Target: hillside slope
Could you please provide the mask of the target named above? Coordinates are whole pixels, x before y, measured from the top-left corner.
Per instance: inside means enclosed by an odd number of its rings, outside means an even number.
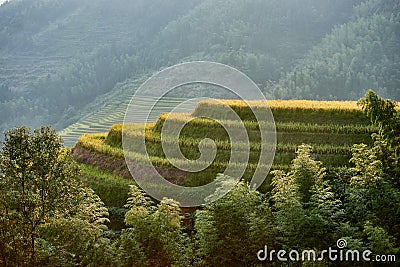
[[[214,1],[208,0],[186,1],[169,1],[119,0],[115,1],[41,0],[15,0],[0,7],[0,132],[21,123],[34,128],[42,124],[51,124],[60,130],[84,117],[92,101],[99,102],[99,98],[109,99],[109,104],[119,106],[118,97],[113,100],[109,96],[118,90],[118,84],[139,79],[167,66],[188,60],[213,60],[236,67],[254,79],[270,98],[343,99],[355,99],[368,88],[376,89],[384,96],[398,99],[398,69],[398,3],[393,0],[335,0],[277,1],[245,0]],[[182,94],[175,97],[188,97]]]
[[[338,26],[307,54],[305,58],[296,65],[293,70],[286,74],[271,91],[277,97],[287,98],[288,95],[301,99],[358,99],[364,94],[366,88],[372,88],[385,98],[400,100],[400,2],[395,0],[382,1],[376,0],[370,0],[355,8],[353,18],[345,24]]]
[[[42,0],[15,0],[0,6],[0,131],[18,124],[23,124],[33,127],[43,124],[52,124],[57,128],[63,128],[69,124],[66,120],[76,116],[91,102],[97,97],[109,92],[119,83],[131,77],[141,76],[150,69],[141,62],[143,51],[165,25],[186,12],[201,1],[152,1],[136,0],[98,1],[58,0],[54,1]]]
[[[115,1],[41,0],[15,0],[0,7],[0,130],[19,124],[35,127],[41,124],[52,124],[61,129],[70,124],[70,119],[79,115],[86,106],[97,97],[109,92],[119,83],[129,78],[135,79],[166,66],[191,58],[216,60],[240,68],[262,85],[269,80],[276,80],[298,59],[337,24],[348,20],[352,12],[352,6],[362,0],[332,1],[309,0],[305,2],[279,1],[237,1],[169,1],[119,0]]]

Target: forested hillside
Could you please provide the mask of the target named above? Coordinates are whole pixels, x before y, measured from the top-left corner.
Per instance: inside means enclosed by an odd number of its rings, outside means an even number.
[[[374,0],[363,3],[355,8],[352,19],[348,22],[338,26],[316,46],[297,64],[295,68],[283,77],[274,89],[275,97],[285,98],[289,95],[301,99],[305,98],[318,99],[356,99],[362,96],[366,88],[373,88],[385,97],[399,99],[400,93],[400,2],[395,0],[382,1]]]
[[[399,99],[399,3],[394,0],[330,0],[280,1],[242,0],[217,1],[207,0],[185,1],[169,1],[119,0],[115,1],[41,0],[15,0],[4,4],[0,8],[0,131],[21,124],[33,127],[50,123],[60,130],[86,115],[88,105],[114,90],[119,90],[119,85],[128,79],[135,80],[165,67],[187,60],[211,60],[237,67],[257,82],[269,98],[346,99],[356,99],[368,88],[373,88],[386,97]],[[174,97],[186,97],[182,92]],[[136,89],[137,84],[133,83],[132,92]]]
[[[5,4],[0,9],[0,77],[1,81],[0,100],[0,128],[4,129],[16,124],[35,126],[42,124],[55,124],[59,129],[66,125],[65,120],[75,116],[81,117],[80,111],[98,96],[111,91],[116,84],[132,76],[140,76],[149,70],[143,63],[143,50],[166,24],[180,16],[200,1],[150,1],[130,1],[126,0],[108,1],[69,1],[65,0],[49,1],[16,0]]]

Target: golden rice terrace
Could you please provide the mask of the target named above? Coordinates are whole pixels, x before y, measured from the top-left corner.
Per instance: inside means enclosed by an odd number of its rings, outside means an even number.
[[[272,169],[287,169],[295,155],[296,149],[300,144],[308,144],[313,146],[313,157],[323,162],[328,169],[334,169],[344,166],[348,166],[351,155],[352,144],[361,143],[371,144],[371,134],[377,130],[371,125],[359,106],[354,101],[313,101],[297,100],[283,101],[277,100],[268,102],[274,116],[277,133],[277,143],[276,152]],[[196,186],[207,183],[214,179],[217,173],[223,172],[229,162],[231,145],[225,129],[218,123],[212,120],[198,117],[218,115],[222,120],[224,116],[224,109],[214,101],[204,101],[199,103],[192,113],[180,113],[170,114],[169,121],[180,123],[189,119],[194,118],[184,126],[179,137],[179,145],[184,156],[189,159],[197,159],[200,155],[198,148],[200,141],[205,138],[213,139],[218,150],[214,162],[206,169],[197,173],[185,173],[175,169],[165,157],[161,143],[161,130],[168,114],[161,114],[155,123],[146,125],[146,129],[144,133],[138,124],[129,125],[124,133],[132,139],[138,139],[145,138],[147,151],[151,158],[152,163],[169,176],[177,176],[181,178],[167,177],[174,182],[187,186]],[[75,155],[80,161],[102,167],[102,163],[95,161],[113,160],[119,164],[114,164],[114,168],[127,172],[124,162],[124,156],[122,148],[122,124],[114,124],[108,133],[98,134],[88,134],[81,136],[75,147]],[[258,125],[251,110],[244,101],[234,100],[222,100],[225,104],[229,105],[241,118],[246,128],[250,141],[250,155],[248,164],[243,179],[250,180],[258,162],[261,144]],[[140,164],[145,155],[137,154],[134,159]],[[269,183],[268,178],[263,188],[268,187]],[[251,104],[257,105],[256,101]]]

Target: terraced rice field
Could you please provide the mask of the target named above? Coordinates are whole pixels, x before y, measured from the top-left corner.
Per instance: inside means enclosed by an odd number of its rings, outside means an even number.
[[[376,131],[355,102],[328,102],[306,101],[270,101],[269,104],[274,115],[277,132],[277,149],[272,169],[287,169],[295,155],[297,146],[303,144],[311,144],[314,148],[313,157],[324,162],[328,169],[335,169],[339,167],[348,165],[351,154],[351,146],[356,143],[371,143],[371,134]],[[182,153],[189,159],[196,159],[201,155],[198,149],[201,139],[210,138],[214,140],[218,149],[216,157],[210,167],[198,173],[188,173],[182,183],[187,186],[195,186],[207,183],[214,179],[218,172],[223,172],[229,162],[231,146],[228,135],[223,127],[214,121],[202,118],[192,120],[183,128],[179,137],[179,142]],[[161,131],[167,115],[161,115],[156,122],[147,125],[145,133],[139,128],[140,124],[130,124],[131,129],[125,133],[128,138],[140,140],[144,133],[147,151],[150,155],[154,165],[169,169],[175,169],[166,158],[161,145]],[[123,159],[122,145],[122,124],[113,125],[109,133],[85,135],[80,138],[77,146],[97,153]],[[224,101],[242,118],[250,140],[250,156],[244,176],[246,180],[250,179],[257,165],[261,146],[259,128],[250,109],[239,101]],[[220,105],[210,101],[205,101],[198,104],[195,110],[191,113],[180,113],[172,114],[171,121],[178,124],[191,118],[212,115],[224,118],[224,110]],[[143,159],[143,155],[138,153],[132,156],[139,164]],[[163,105],[167,106],[174,101],[170,100]]]
[[[60,134],[64,141],[64,145],[67,147],[74,146],[81,135],[85,134],[106,132],[110,129],[112,125],[123,122],[126,110],[132,96],[132,94],[124,93],[113,99],[113,101],[102,106],[99,110],[92,113],[60,132]],[[162,100],[157,102],[157,104],[150,115],[150,120],[156,120],[161,113],[169,112],[177,105],[186,100],[181,98],[163,98]],[[156,99],[153,97],[140,97],[139,101],[135,102],[135,106],[140,110],[144,107],[152,104]],[[139,112],[137,118],[131,118],[133,121],[138,123],[145,122],[146,118],[146,114]],[[181,112],[191,112],[193,108],[192,104],[183,105],[180,109]]]

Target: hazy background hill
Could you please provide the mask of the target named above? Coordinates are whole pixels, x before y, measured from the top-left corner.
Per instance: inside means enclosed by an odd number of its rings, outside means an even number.
[[[105,101],[121,101],[113,97],[123,84],[124,88],[129,87],[130,82],[144,77],[162,68],[187,60],[213,60],[237,67],[257,82],[269,98],[344,99],[357,99],[369,88],[373,88],[385,97],[400,100],[400,77],[399,52],[400,30],[399,3],[395,0],[245,0],[150,1],[142,0],[93,1],[89,0],[13,0],[0,6],[0,131],[19,124],[35,127],[41,124],[51,124],[61,130],[100,105],[102,97]],[[132,93],[138,84],[132,83]],[[180,90],[180,97],[188,96]]]
[[[361,4],[354,9],[351,19],[346,23],[335,26],[331,33],[324,37],[321,43],[311,49],[306,55],[293,69],[280,79],[279,84],[274,88],[275,96],[283,97],[291,95],[301,98],[326,99],[358,99],[365,92],[365,88],[372,88],[385,98],[400,100],[400,2],[396,0],[379,1],[381,0],[373,0]]]

